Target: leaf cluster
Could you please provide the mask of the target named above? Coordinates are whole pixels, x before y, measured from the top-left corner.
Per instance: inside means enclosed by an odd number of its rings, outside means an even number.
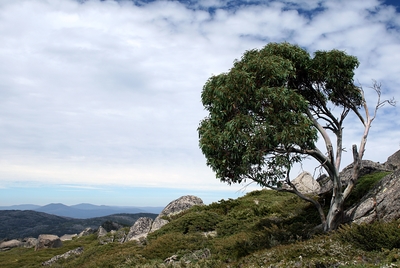
[[[238,183],[250,179],[265,187],[280,185],[288,170],[294,163],[302,161],[305,151],[314,150],[318,131],[310,117],[310,112],[325,113],[329,102],[339,106],[357,108],[361,103],[362,96],[359,89],[353,85],[354,68],[359,65],[356,58],[338,50],[327,51],[317,51],[313,59],[306,50],[288,43],[270,43],[263,48],[246,51],[240,60],[236,60],[229,72],[213,76],[204,85],[201,98],[205,109],[209,112],[209,116],[202,120],[198,129],[200,148],[207,159],[207,163],[216,173],[217,178],[228,183]]]

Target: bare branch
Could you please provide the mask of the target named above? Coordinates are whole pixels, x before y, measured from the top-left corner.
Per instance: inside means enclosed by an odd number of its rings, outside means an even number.
[[[381,101],[381,83],[379,83],[375,80],[373,80],[373,84],[371,88],[375,90],[378,96],[378,98],[376,106],[374,112],[374,114],[371,120],[373,120],[376,116],[378,108],[379,109],[385,105],[386,104],[390,104],[388,105],[394,106],[396,105],[396,101],[393,97],[390,99]]]

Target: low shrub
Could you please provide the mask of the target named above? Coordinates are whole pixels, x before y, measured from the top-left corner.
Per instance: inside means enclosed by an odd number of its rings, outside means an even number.
[[[400,231],[399,227],[400,221],[392,221],[394,222],[384,223],[377,222],[369,224],[360,224],[344,225],[339,228],[337,235],[342,241],[350,243],[359,248],[368,251],[372,251],[377,250],[386,249],[390,250],[394,248],[400,248]]]
[[[142,255],[147,259],[158,259],[162,260],[175,254],[179,252],[183,254],[196,250],[207,247],[207,238],[200,233],[193,233],[185,234],[178,232],[173,233],[171,232],[158,237],[155,239],[149,240],[146,246],[142,250]]]
[[[164,226],[160,229],[148,235],[148,240],[150,241],[155,239],[165,234],[173,232],[174,233],[188,234],[189,233],[214,231],[216,226],[221,220],[220,215],[216,213],[208,211],[195,211],[197,212],[187,213],[180,217],[172,221],[171,223]]]

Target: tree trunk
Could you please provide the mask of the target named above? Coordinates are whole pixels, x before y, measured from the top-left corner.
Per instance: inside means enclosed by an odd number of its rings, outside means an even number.
[[[343,216],[343,199],[340,194],[336,197],[332,197],[332,200],[330,208],[326,218],[326,222],[324,227],[324,231],[327,232],[334,230],[336,230],[342,222]]]

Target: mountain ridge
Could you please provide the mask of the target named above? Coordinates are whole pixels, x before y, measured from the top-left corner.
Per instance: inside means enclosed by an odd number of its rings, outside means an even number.
[[[158,214],[162,211],[163,207],[146,207],[124,206],[115,206],[99,205],[95,205],[88,203],[82,203],[70,206],[60,203],[51,203],[46,205],[42,206],[31,204],[27,204],[7,206],[0,206],[0,211],[13,210],[18,210],[23,211],[28,210],[45,213],[58,216],[71,218],[78,219],[88,219],[98,217],[102,217],[110,215],[117,214],[125,213],[130,214],[145,213]]]
[[[133,214],[123,213],[86,219],[77,219],[60,216],[29,210],[2,210],[0,213],[0,240],[6,239],[21,239],[27,237],[37,237],[41,234],[54,234],[60,236],[67,234],[75,234],[79,233],[88,227],[96,230],[98,227],[106,222],[114,222],[126,226],[131,226],[141,217],[149,217],[153,219],[159,214],[147,213],[139,213]]]

